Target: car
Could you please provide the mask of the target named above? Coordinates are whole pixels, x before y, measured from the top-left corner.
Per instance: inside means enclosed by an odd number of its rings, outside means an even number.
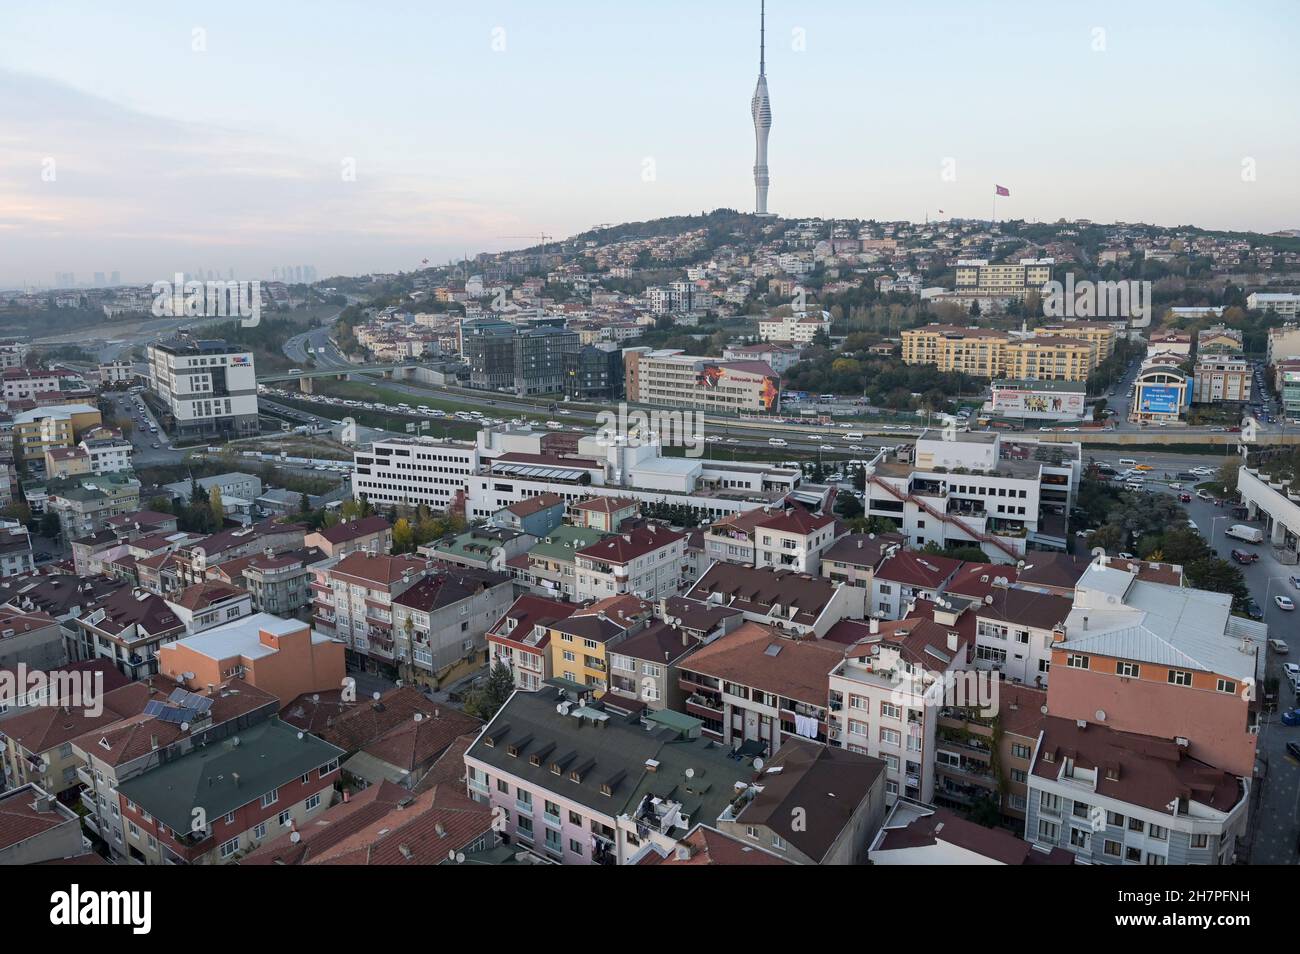
[[[1247,614],[1251,619],[1260,620],[1263,618],[1263,609],[1256,600],[1252,598],[1247,600],[1246,607]]]
[[[1118,555],[1121,559],[1131,560],[1135,559],[1135,555],[1133,553],[1125,551],[1121,551]]]
[[[1279,653],[1285,654],[1289,653],[1289,645],[1283,640],[1275,638],[1268,640],[1268,647],[1272,650]]]
[[[820,450],[826,452],[833,452],[836,448],[831,445],[820,445]]]
[[[1179,498],[1180,502],[1185,503],[1190,503],[1192,500],[1192,495],[1186,492],[1179,493]]]
[[[1050,427],[1040,427],[1037,429],[1041,432],[1051,432],[1053,429]]]
[[[725,443],[734,444],[738,443],[738,439],[731,437],[725,438]]]
[[[1182,490],[1182,484],[1177,482],[1169,483],[1169,487],[1174,490]]]
[[[722,441],[722,438],[716,435],[711,435],[706,438],[706,443],[718,443]]]
[[[1234,561],[1242,565],[1249,565],[1258,561],[1258,554],[1235,548],[1231,550],[1231,556]]]
[[[1289,680],[1293,681],[1300,677],[1300,664],[1292,663],[1284,663],[1283,668],[1284,673],[1288,678]]]
[[[1295,726],[1300,725],[1300,708],[1283,711],[1279,717],[1282,724],[1286,726]]]
[[[153,449],[157,449],[160,448],[160,444],[158,442],[154,442],[150,445]]]
[[[1294,611],[1295,607],[1295,603],[1290,597],[1283,595],[1278,595],[1274,597],[1274,601],[1278,608],[1285,611]]]
[[[1300,589],[1300,575],[1292,575],[1288,578],[1292,585],[1298,589]]]

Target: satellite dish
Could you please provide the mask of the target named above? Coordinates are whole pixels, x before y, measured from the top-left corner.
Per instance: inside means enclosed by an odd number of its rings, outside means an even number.
[[[291,843],[296,844],[301,840],[301,834],[295,830],[290,833],[290,839]]]
[[[1048,715],[1048,706],[1044,705],[1040,707],[1040,712],[1044,715]]]
[[[187,722],[183,722],[179,725],[182,732],[188,732],[190,728],[190,724]]]
[[[686,778],[693,778],[695,774],[694,768],[687,768],[684,773]]]
[[[381,697],[381,693],[378,691],[372,692],[372,698],[376,701],[380,701]]]
[[[304,734],[301,730],[297,733],[297,737],[300,741],[304,738]]]
[[[463,863],[465,860],[465,855],[462,853],[458,853],[454,856],[457,863]]]
[[[765,765],[764,760],[760,757],[756,757],[754,760],[753,765],[756,771],[762,771]]]
[[[1100,722],[1104,722],[1106,718],[1106,714],[1104,710],[1098,709],[1095,713],[1096,720]]]

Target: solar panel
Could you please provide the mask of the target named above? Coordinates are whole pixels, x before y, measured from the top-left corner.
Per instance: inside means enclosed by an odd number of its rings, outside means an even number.
[[[160,716],[167,708],[164,703],[157,701],[149,701],[144,710],[144,714],[155,717]]]
[[[189,693],[185,688],[176,688],[170,693],[168,701],[173,704],[183,705]]]

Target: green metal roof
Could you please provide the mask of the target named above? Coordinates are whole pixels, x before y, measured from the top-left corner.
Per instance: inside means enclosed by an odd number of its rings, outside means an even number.
[[[341,749],[274,718],[248,728],[230,737],[206,744],[118,786],[118,792],[180,834],[192,831],[195,808],[203,809],[209,826],[218,818],[345,754]]]

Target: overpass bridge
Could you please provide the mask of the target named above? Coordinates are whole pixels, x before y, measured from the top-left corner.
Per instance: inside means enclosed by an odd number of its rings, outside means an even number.
[[[355,375],[381,375],[385,378],[414,380],[418,370],[430,370],[428,361],[423,362],[413,359],[405,362],[395,363],[349,365],[326,368],[305,369],[299,372],[277,372],[257,375],[256,379],[259,384],[282,384],[288,382],[299,382],[300,390],[306,393],[314,393],[312,382],[316,379],[348,380]]]

